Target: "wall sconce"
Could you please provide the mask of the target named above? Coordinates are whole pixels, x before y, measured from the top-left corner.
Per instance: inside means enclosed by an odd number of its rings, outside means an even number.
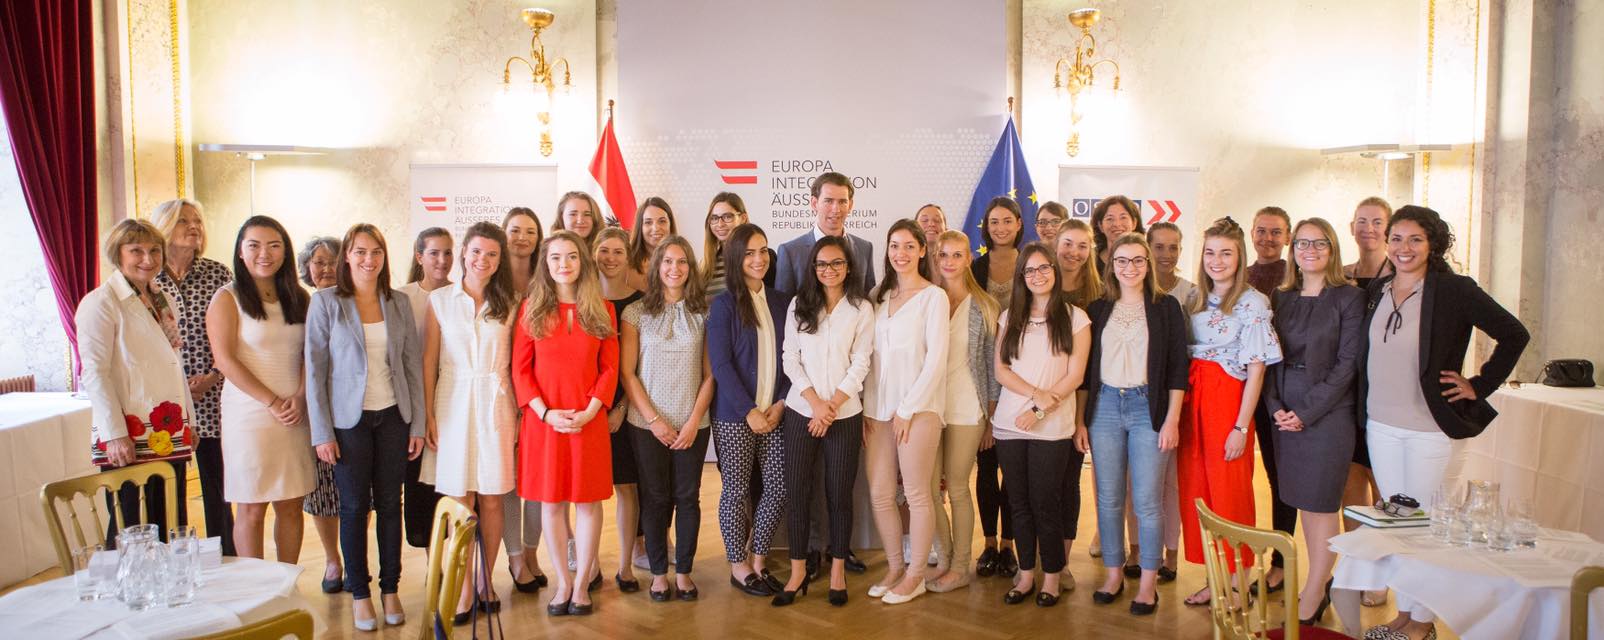
[[[1096,41],[1089,29],[1100,19],[1100,10],[1085,8],[1070,12],[1067,17],[1070,24],[1080,30],[1081,34],[1077,42],[1073,62],[1066,58],[1060,58],[1055,68],[1054,91],[1061,96],[1066,95],[1070,102],[1070,135],[1066,143],[1066,153],[1071,157],[1077,156],[1080,148],[1078,125],[1084,115],[1080,110],[1080,93],[1094,85],[1094,68],[1106,63],[1114,67],[1112,90],[1118,91],[1120,86],[1120,72],[1118,64],[1110,58],[1094,61],[1090,59],[1095,55]]]
[[[554,78],[556,67],[561,65],[563,73],[561,87],[565,94],[571,91],[569,63],[562,56],[549,61],[539,33],[554,21],[555,15],[549,10],[537,8],[526,8],[521,11],[521,20],[533,31],[528,58],[517,56],[510,57],[504,65],[502,88],[503,95],[513,92],[510,73],[510,68],[514,61],[522,62],[530,69],[533,92],[544,90],[544,99],[537,108],[537,117],[541,123],[540,152],[542,156],[551,156],[553,151],[551,135],[551,111],[557,87]]]

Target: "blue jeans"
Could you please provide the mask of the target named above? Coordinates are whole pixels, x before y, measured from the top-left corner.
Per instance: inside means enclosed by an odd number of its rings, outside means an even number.
[[[379,582],[381,594],[397,593],[401,570],[401,547],[402,531],[401,494],[406,475],[409,426],[401,418],[398,408],[393,405],[383,410],[363,411],[357,424],[348,429],[334,429],[340,456],[334,467],[340,503],[340,546],[344,561],[345,578],[344,587],[357,600],[370,598],[370,577],[368,565],[368,513],[376,512],[376,534],[380,567]]]
[[[1138,522],[1139,562],[1143,570],[1157,570],[1162,564],[1163,542],[1162,500],[1165,471],[1172,452],[1160,452],[1158,445],[1158,433],[1154,430],[1148,403],[1148,387],[1119,388],[1103,385],[1100,390],[1097,408],[1088,428],[1093,453],[1098,523],[1103,561],[1106,567],[1122,567],[1125,563],[1125,529],[1124,508],[1128,473],[1132,496],[1132,507]]]

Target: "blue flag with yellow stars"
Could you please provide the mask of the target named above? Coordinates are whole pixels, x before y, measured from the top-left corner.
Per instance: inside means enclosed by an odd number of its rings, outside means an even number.
[[[1023,236],[1021,243],[1038,240],[1035,223],[1038,207],[1038,198],[1028,171],[1011,114],[974,192],[962,230],[970,238],[972,250],[978,255],[985,253],[981,224],[987,213],[986,205],[995,197],[1009,197],[1018,203],[1023,215],[1020,231]]]

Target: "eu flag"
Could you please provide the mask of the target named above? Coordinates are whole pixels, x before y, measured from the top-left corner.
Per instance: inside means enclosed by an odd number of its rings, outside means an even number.
[[[987,213],[986,206],[994,197],[1007,197],[1014,199],[1019,205],[1023,215],[1020,232],[1023,236],[1022,243],[1038,240],[1035,223],[1038,207],[1038,198],[1027,169],[1014,123],[1010,114],[1005,127],[974,193],[962,230],[971,239],[971,249],[978,254],[984,253],[981,223]]]

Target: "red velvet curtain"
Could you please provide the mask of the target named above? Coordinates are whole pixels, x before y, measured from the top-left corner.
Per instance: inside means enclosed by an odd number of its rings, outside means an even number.
[[[90,0],[0,0],[0,96],[23,192],[42,246],[44,258],[56,297],[60,319],[76,355],[76,331],[73,318],[78,301],[98,284],[97,226],[93,65],[93,21]]]

